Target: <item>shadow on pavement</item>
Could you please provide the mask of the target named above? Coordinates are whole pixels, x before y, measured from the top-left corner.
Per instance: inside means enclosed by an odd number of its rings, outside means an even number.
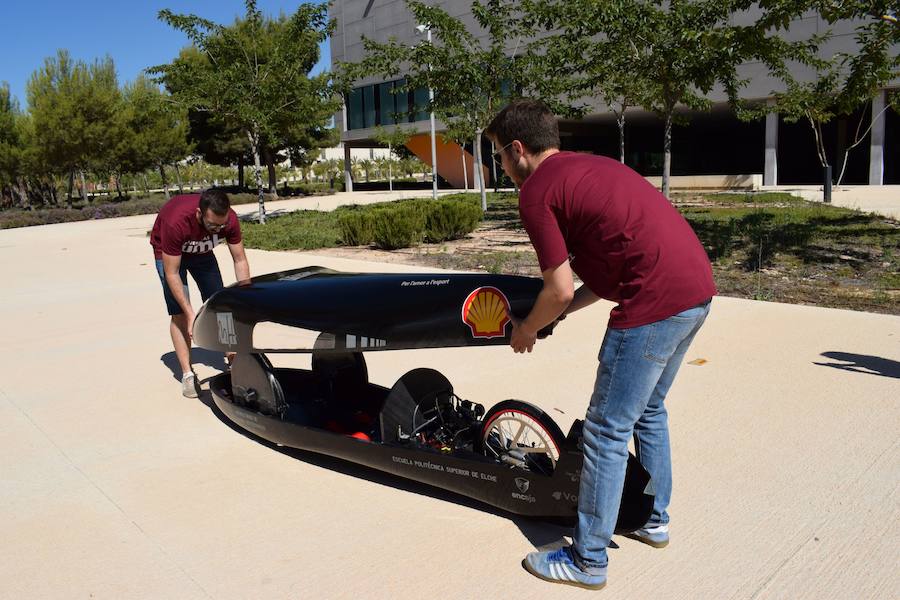
[[[219,420],[234,431],[270,449],[317,467],[393,488],[402,492],[413,493],[459,505],[510,520],[519,528],[522,533],[536,549],[554,548],[565,544],[564,536],[571,536],[572,527],[514,515],[478,501],[461,495],[360,465],[322,454],[286,447],[281,447],[239,427],[227,418],[216,405],[208,388],[204,387],[200,390],[199,400],[212,411]],[[208,379],[198,382],[202,385],[207,383]],[[511,555],[509,560],[519,560]],[[618,547],[613,543],[610,548]]]
[[[228,368],[225,360],[224,353],[195,347],[191,349],[191,362],[194,364],[203,364],[219,371],[224,371]],[[182,376],[181,369],[174,351],[161,355],[160,360],[172,373],[173,377],[180,383]]]
[[[875,356],[830,351],[822,353],[821,356],[840,362],[825,363],[821,362],[814,362],[815,365],[823,366],[860,373],[884,376],[894,378],[900,378],[900,362]]]

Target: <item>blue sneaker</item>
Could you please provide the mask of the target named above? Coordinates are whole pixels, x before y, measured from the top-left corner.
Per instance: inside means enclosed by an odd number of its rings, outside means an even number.
[[[648,525],[624,536],[649,545],[656,548],[665,548],[669,543],[668,524],[656,525]]]
[[[606,567],[594,569],[589,573],[576,566],[568,547],[563,547],[556,550],[529,553],[522,562],[523,567],[534,576],[546,581],[571,585],[587,589],[599,590],[606,585]]]

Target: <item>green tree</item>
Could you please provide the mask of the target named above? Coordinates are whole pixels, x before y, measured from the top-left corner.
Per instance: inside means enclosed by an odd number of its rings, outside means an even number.
[[[23,193],[22,184],[22,163],[23,155],[22,122],[23,116],[15,99],[11,94],[7,83],[3,82],[0,86],[0,191],[3,195],[0,199],[0,205],[7,204],[18,204],[22,206],[27,206],[27,195]]]
[[[524,5],[530,16],[549,29],[560,28],[548,47],[548,67],[565,74],[561,77],[549,77],[556,87],[569,86],[575,96],[593,91],[617,114],[620,130],[620,159],[622,151],[621,133],[624,129],[624,115],[628,107],[636,103],[658,114],[664,123],[663,148],[663,193],[669,196],[672,148],[671,132],[674,122],[686,120],[676,113],[682,109],[707,110],[711,104],[707,96],[716,84],[721,85],[733,102],[737,102],[739,89],[746,83],[738,76],[737,69],[744,61],[757,60],[772,64],[780,63],[791,46],[777,38],[768,38],[764,29],[753,24],[738,26],[731,23],[732,13],[750,6],[745,0],[674,0],[664,3],[639,0],[567,0],[563,2],[535,0]],[[567,81],[566,70],[572,70],[571,82]],[[560,62],[568,63],[568,69],[560,67]]]
[[[409,140],[415,133],[414,129],[397,126],[389,130],[377,125],[372,137],[379,143],[388,147],[387,165],[388,169],[389,190],[393,192],[393,163],[395,148],[404,147]]]
[[[188,138],[194,152],[210,165],[216,165],[226,167],[236,164],[238,172],[238,188],[243,189],[245,185],[244,167],[253,160],[248,138],[239,126],[225,116],[194,108],[188,108]],[[209,58],[194,46],[187,46],[181,50],[174,63],[183,63],[166,78],[165,87],[175,97],[194,84],[191,74],[197,70],[212,70]]]
[[[66,50],[60,50],[55,57],[46,59],[43,67],[33,74],[27,85],[27,94],[35,146],[40,155],[39,160],[44,164],[69,177],[67,200],[71,206],[72,182],[75,172],[81,173],[82,194],[86,193],[84,179],[84,170],[108,168],[114,158],[117,136],[119,136],[121,100],[113,61],[108,56],[89,65],[81,61],[73,61]]]
[[[292,166],[301,170],[305,181],[311,166],[321,157],[322,149],[337,146],[340,142],[340,133],[334,127],[307,131],[311,139],[304,139],[300,137],[293,140],[295,144],[286,150]]]
[[[177,61],[148,69],[173,91],[175,98],[189,108],[208,112],[239,127],[248,139],[254,159],[260,222],[265,222],[260,154],[266,143],[273,147],[285,132],[286,119],[296,126],[316,126],[324,112],[332,113],[338,108],[332,93],[329,74],[309,77],[309,72],[318,60],[319,46],[333,29],[333,23],[327,19],[327,6],[302,3],[295,13],[278,21],[264,17],[253,0],[245,0],[245,17],[228,27],[194,15],[178,15],[169,10],[159,11],[160,19],[188,36],[192,43],[208,60],[208,66],[199,67],[193,62]],[[169,86],[170,82],[191,82],[187,85]]]
[[[169,185],[165,171],[165,165],[176,164],[191,152],[187,140],[188,125],[186,108],[172,101],[168,94],[160,90],[158,86],[144,76],[139,76],[134,82],[126,86],[123,92],[124,104],[124,121],[127,134],[122,137],[126,151],[121,153],[123,165],[127,165],[129,171],[138,172],[150,168],[158,168],[167,199],[169,195]]]
[[[591,109],[584,101],[588,98],[600,99],[616,117],[619,133],[619,161],[625,164],[625,126],[627,109],[645,105],[650,95],[646,78],[636,77],[632,70],[638,54],[634,41],[626,36],[600,36],[592,39],[585,37],[587,30],[606,31],[616,29],[619,16],[618,11],[627,8],[623,3],[607,3],[600,11],[598,3],[581,0],[562,2],[547,0],[528,0],[522,5],[527,19],[548,32],[528,44],[526,55],[528,77],[538,95],[553,108],[555,113],[568,117],[581,117]]]
[[[777,38],[768,38],[763,30],[752,25],[736,26],[730,23],[731,15],[740,8],[741,2],[714,0],[678,0],[665,5],[641,4],[633,7],[630,1],[618,12],[621,19],[611,32],[618,40],[636,39],[634,72],[645,79],[647,94],[644,99],[645,108],[655,111],[664,121],[664,141],[663,194],[669,196],[671,164],[671,129],[676,120],[676,110],[682,107],[694,110],[707,110],[711,104],[706,96],[716,84],[720,84],[733,102],[737,102],[739,89],[747,82],[738,77],[737,68],[744,62],[753,59],[780,65],[791,47]],[[637,36],[629,27],[640,27]]]
[[[375,164],[372,160],[368,159],[359,159],[354,161],[359,169],[364,173],[365,181],[367,184],[370,180],[370,175],[371,171],[375,168]]]
[[[771,74],[781,81],[784,87],[772,94],[772,102],[765,107],[746,108],[740,115],[746,119],[758,118],[768,112],[780,113],[786,122],[807,121],[813,133],[817,155],[824,172],[829,173],[830,165],[822,127],[836,117],[850,115],[868,104],[878,91],[900,76],[900,56],[896,51],[900,38],[900,30],[895,17],[891,17],[891,3],[875,1],[782,0],[772,5],[761,22],[777,31],[788,30],[792,21],[814,9],[830,26],[842,20],[854,23],[854,39],[856,46],[855,52],[825,55],[824,46],[833,38],[830,31],[804,40],[805,51],[812,57],[807,61],[814,71],[814,77],[798,79],[787,64],[775,64],[770,70]],[[900,107],[900,99],[896,93],[891,93],[882,113],[871,115],[869,128],[863,129],[866,110],[861,112],[854,139],[847,148],[842,158],[837,184],[842,180],[849,152],[864,140],[873,123],[891,106]]]
[[[442,9],[417,0],[405,0],[415,22],[431,30],[432,42],[423,41],[413,45],[402,44],[395,39],[380,43],[364,37],[366,57],[359,63],[341,65],[344,81],[351,82],[368,75],[379,75],[387,78],[405,74],[404,85],[398,89],[402,93],[425,87],[434,91],[434,99],[426,106],[417,109],[433,111],[448,127],[445,138],[475,140],[476,165],[482,166],[481,139],[483,130],[497,112],[523,84],[521,66],[517,60],[517,47],[528,34],[519,18],[518,4],[507,0],[476,0],[470,7],[479,32],[471,32],[463,22]],[[482,201],[482,208],[486,210],[486,194],[483,167],[476,170]]]

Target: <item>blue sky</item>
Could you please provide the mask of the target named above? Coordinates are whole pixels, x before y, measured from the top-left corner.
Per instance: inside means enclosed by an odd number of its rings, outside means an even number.
[[[9,3],[4,10],[4,20],[8,25],[4,35],[0,37],[0,81],[6,81],[22,107],[26,107],[25,88],[31,74],[43,64],[45,58],[56,54],[57,49],[67,49],[74,58],[89,61],[109,54],[117,69],[120,85],[135,78],[145,67],[171,61],[188,41],[186,37],[158,20],[156,14],[164,7],[178,13],[193,13],[220,23],[229,23],[244,12],[244,2],[239,0],[26,0]],[[294,0],[258,0],[258,6],[265,14],[276,15],[280,12],[292,13],[301,2]],[[323,47],[322,57],[314,72],[328,68],[331,59],[327,42]]]

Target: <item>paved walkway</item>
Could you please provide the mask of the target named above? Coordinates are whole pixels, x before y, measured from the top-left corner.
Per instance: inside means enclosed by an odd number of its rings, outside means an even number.
[[[405,190],[391,192],[385,191],[341,192],[325,196],[313,196],[265,202],[266,214],[270,216],[294,210],[316,210],[329,211],[343,205],[369,204],[408,198],[430,198],[432,194],[431,190]],[[258,219],[258,205],[254,203],[234,206],[235,211],[240,215]],[[463,190],[438,190],[438,196],[459,193]]]
[[[874,186],[861,186],[842,186],[833,188],[832,195],[832,203],[837,206],[859,210],[883,215],[900,221],[900,186],[896,185]],[[822,186],[767,186],[762,188],[762,191],[783,191],[792,193],[807,200],[823,202],[823,191]]]
[[[183,399],[173,373],[166,315],[146,236],[153,216],[135,217],[0,231],[0,332],[0,598],[316,598],[359,599],[584,598],[587,591],[552,586],[527,575],[518,562],[527,551],[561,543],[563,529],[501,514],[452,495],[320,456],[276,451],[248,439],[215,416],[207,393],[198,400]],[[705,358],[703,366],[686,365],[669,398],[676,476],[671,546],[660,551],[617,536],[605,597],[633,599],[895,598],[900,587],[900,493],[900,317],[719,298],[687,359]],[[534,402],[552,414],[564,430],[585,410],[609,304],[599,304],[569,318],[529,356],[518,356],[505,347],[394,352],[369,355],[370,379],[388,386],[407,369],[431,365],[446,373],[460,395],[488,405],[512,396]],[[403,267],[277,252],[249,251],[254,274],[318,263],[345,270],[409,270]],[[195,352],[201,377],[215,373],[222,360],[208,352]],[[233,280],[226,249],[216,251],[227,280]]]

